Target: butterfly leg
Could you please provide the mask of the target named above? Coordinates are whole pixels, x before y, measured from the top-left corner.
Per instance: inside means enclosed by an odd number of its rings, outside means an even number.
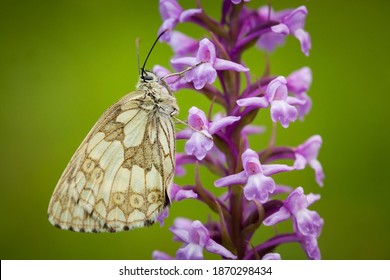
[[[207,135],[202,131],[195,128],[186,122],[179,119],[173,116],[171,116],[177,123],[182,124],[183,124],[189,127],[193,130],[200,133],[211,140],[212,140],[212,137],[209,135]]]
[[[160,80],[164,81],[165,79],[176,76],[183,77],[185,73],[195,68],[204,63],[205,62],[200,62],[196,64],[187,68],[182,71],[174,73],[169,74],[161,78]]]

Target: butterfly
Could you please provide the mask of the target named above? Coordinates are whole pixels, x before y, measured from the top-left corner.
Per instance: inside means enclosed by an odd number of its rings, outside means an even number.
[[[121,99],[104,112],[75,153],[62,175],[55,189],[50,202],[48,212],[49,221],[54,225],[62,229],[84,232],[113,232],[127,230],[152,224],[160,212],[170,204],[169,191],[174,175],[175,161],[175,132],[172,117],[177,114],[179,109],[175,98],[167,85],[152,72],[143,70],[142,75],[137,85],[137,89]]]
[[[176,100],[163,78],[174,76],[179,76],[199,65],[195,65],[178,73],[172,73],[160,79],[155,73],[145,70],[145,64],[154,46],[163,33],[161,33],[154,43],[141,69],[139,80],[135,90],[122,98],[105,111],[88,134],[71,159],[60,179],[51,198],[48,209],[48,218],[51,224],[59,228],[80,232],[116,232],[151,225],[157,217],[170,203],[169,194],[174,175],[175,163],[175,133],[173,119],[179,110]]]

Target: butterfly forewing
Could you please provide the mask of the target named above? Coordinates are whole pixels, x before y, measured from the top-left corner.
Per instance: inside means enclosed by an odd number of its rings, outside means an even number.
[[[157,216],[169,202],[168,192],[173,179],[175,160],[175,134],[171,116],[177,112],[177,106],[175,100],[163,85],[148,85],[124,97],[108,109],[101,117],[89,133],[72,158],[60,179],[55,189],[49,205],[48,213],[50,222],[59,228],[85,232],[100,232],[104,231],[113,232],[144,226],[153,223]]]

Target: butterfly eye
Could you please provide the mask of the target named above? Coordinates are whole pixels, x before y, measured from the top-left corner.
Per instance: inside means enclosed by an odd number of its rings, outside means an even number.
[[[143,77],[144,82],[145,81],[149,81],[153,80],[153,77],[148,75],[144,76]]]

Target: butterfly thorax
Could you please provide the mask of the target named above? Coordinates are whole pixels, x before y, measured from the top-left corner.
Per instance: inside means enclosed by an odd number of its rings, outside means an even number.
[[[146,80],[142,75],[139,80],[136,86],[137,90],[144,92],[144,105],[150,105],[158,112],[172,116],[177,114],[179,110],[176,100],[171,91],[169,87],[164,81],[159,79],[156,74],[151,72],[147,71],[149,79]]]

